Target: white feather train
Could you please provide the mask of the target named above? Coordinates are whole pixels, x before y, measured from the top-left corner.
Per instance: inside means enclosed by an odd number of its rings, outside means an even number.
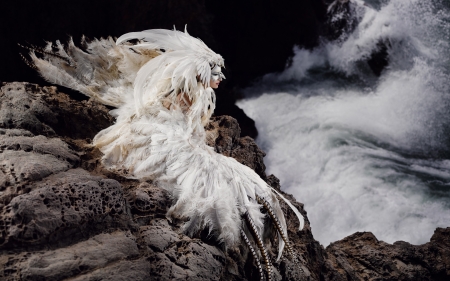
[[[48,81],[77,90],[107,105],[117,107],[111,112],[117,119],[115,124],[97,134],[93,142],[104,154],[102,163],[109,169],[124,169],[134,178],[155,180],[158,185],[170,191],[177,201],[169,210],[168,215],[190,218],[183,228],[189,234],[207,227],[227,246],[241,242],[242,216],[247,212],[253,220],[258,233],[262,235],[265,217],[261,212],[261,206],[257,201],[257,196],[268,201],[279,221],[282,234],[287,237],[286,222],[275,193],[253,170],[239,163],[235,159],[218,154],[206,144],[206,134],[204,128],[215,108],[215,93],[210,87],[211,69],[224,63],[222,57],[211,50],[200,40],[191,36],[185,31],[156,29],[125,34],[115,42],[111,38],[84,42],[86,51],[77,48],[71,39],[65,49],[58,41],[54,47],[50,42],[42,51],[44,58],[38,58],[32,50],[30,56],[41,75]],[[303,216],[291,205],[300,221],[300,230],[303,226]],[[187,95],[190,105],[180,100],[180,95]],[[279,257],[285,245],[280,236]],[[135,44],[129,43],[132,39]]]

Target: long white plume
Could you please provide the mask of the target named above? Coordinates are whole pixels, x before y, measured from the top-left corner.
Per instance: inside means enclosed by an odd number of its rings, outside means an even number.
[[[115,42],[110,38],[84,42],[85,50],[75,47],[71,39],[66,47],[57,42],[55,47],[50,42],[42,52],[43,57],[39,59],[33,51],[30,56],[42,76],[49,81],[81,92],[103,103],[117,108],[110,113],[117,118],[116,123],[98,133],[93,142],[103,153],[103,163],[107,168],[126,171],[130,177],[153,180],[172,193],[176,201],[167,215],[190,218],[183,228],[189,235],[207,227],[226,247],[241,242],[242,214],[247,212],[254,221],[256,232],[263,234],[265,217],[261,211],[261,205],[257,203],[256,195],[266,199],[279,219],[283,233],[287,237],[286,223],[278,201],[271,189],[252,169],[239,163],[235,159],[216,153],[213,148],[206,145],[206,135],[204,127],[209,121],[215,107],[215,95],[209,84],[211,77],[211,69],[224,64],[223,58],[211,50],[200,40],[191,36],[185,31],[156,29],[124,34]],[[280,238],[278,259],[285,244]],[[299,217],[302,226],[303,219],[297,210],[287,201]]]

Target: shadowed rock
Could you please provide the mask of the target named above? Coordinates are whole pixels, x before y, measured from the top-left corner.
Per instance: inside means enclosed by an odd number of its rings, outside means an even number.
[[[331,264],[336,271],[325,274],[325,280],[349,280],[349,275],[351,280],[448,280],[450,273],[450,228],[437,228],[429,243],[422,245],[413,245],[406,242],[400,241],[390,244],[380,241],[371,232],[358,232],[328,246],[326,250],[329,256],[329,260]]]
[[[10,270],[15,270],[17,279],[24,280],[62,280],[80,274],[91,271],[96,269],[105,267],[120,268],[121,260],[133,258],[139,256],[139,251],[135,239],[129,232],[116,231],[111,233],[105,233],[94,236],[88,240],[77,243],[67,247],[59,248],[55,250],[39,251],[23,255],[19,258],[16,256],[8,256],[9,260],[18,261],[7,268]],[[143,274],[138,271],[137,276],[142,275],[148,278],[149,274]],[[111,266],[115,261],[119,261],[119,266],[115,264]],[[104,274],[102,278],[108,277],[109,274]],[[119,273],[115,278],[124,276]],[[146,264],[141,267],[148,267]]]

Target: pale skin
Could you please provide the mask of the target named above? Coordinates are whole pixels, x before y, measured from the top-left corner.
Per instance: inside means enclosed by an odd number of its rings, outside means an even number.
[[[179,93],[177,97],[177,100],[180,105],[185,108],[188,108],[193,104],[186,93]],[[210,81],[210,87],[214,89],[216,89],[218,88],[220,83],[222,80],[222,78],[220,78],[216,80],[212,79]],[[168,109],[170,109],[171,103],[167,101],[166,101],[162,104]]]
[[[215,80],[211,79],[210,82],[210,87],[214,89],[217,89],[219,85],[222,80],[222,78],[217,79],[219,80]]]

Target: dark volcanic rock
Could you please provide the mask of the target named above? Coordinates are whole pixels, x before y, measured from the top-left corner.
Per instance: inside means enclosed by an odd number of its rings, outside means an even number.
[[[111,125],[114,119],[108,114],[109,110],[104,106],[92,101],[78,101],[71,99],[68,95],[58,92],[56,87],[39,87],[35,84],[14,82],[12,83],[3,83],[0,93],[0,128],[13,128],[24,129],[29,131],[36,135],[67,137],[78,139],[87,138],[93,138],[98,131]]]
[[[378,240],[371,232],[359,232],[349,236],[328,246],[326,250],[329,256],[329,260],[336,271],[331,273],[325,274],[324,280],[436,280],[449,280],[450,274],[450,228],[437,228],[429,243],[417,246],[401,241],[396,242],[392,245]]]
[[[8,276],[12,280],[62,280],[73,276],[79,275],[76,280],[88,280],[96,276],[102,278],[96,280],[124,280],[123,277],[127,275],[131,276],[131,271],[127,274],[121,273],[114,275],[108,270],[115,271],[123,270],[125,264],[129,267],[148,269],[148,263],[140,264],[139,260],[135,262],[123,261],[125,259],[131,259],[139,256],[139,252],[137,244],[134,237],[130,232],[117,230],[111,233],[104,233],[96,235],[89,239],[66,247],[59,248],[54,250],[40,251],[18,255],[7,255],[8,263],[6,270],[15,273]],[[145,280],[150,277],[149,273],[136,270],[135,274],[139,278],[133,278],[128,280]]]
[[[60,240],[65,240],[69,234],[72,241],[86,236],[91,232],[97,232],[110,227],[127,227],[132,222],[123,194],[123,190],[120,184],[114,180],[91,176],[85,171],[80,169],[59,173],[36,183],[31,183],[29,188],[31,192],[14,197],[3,209],[0,215],[1,219],[4,223],[1,238],[2,243],[1,247],[10,249],[21,245],[25,247],[32,247],[47,243],[56,243]]]
[[[215,246],[209,245],[198,239],[192,239],[186,236],[179,234],[172,230],[166,220],[158,220],[147,226],[141,227],[139,236],[144,242],[150,255],[152,277],[156,280],[220,280],[226,265],[225,253]]]
[[[256,144],[253,139],[247,136],[242,138],[240,136],[240,127],[236,119],[229,116],[219,116],[212,118],[206,129],[214,136],[214,139],[209,140],[209,145],[215,148],[216,152],[220,153],[226,156],[232,157],[241,163],[251,168],[264,179],[266,178],[265,171],[265,166],[263,160],[265,154]]]
[[[42,179],[50,175],[65,171],[77,165],[80,161],[79,157],[70,149],[66,143],[56,138],[52,139],[42,136],[34,136],[28,131],[17,129],[0,129],[0,206],[6,205],[16,196],[30,192],[33,188],[33,183]]]
[[[107,109],[92,102],[90,110],[79,112],[83,103],[72,100],[54,88],[50,88],[52,95],[45,93],[48,89],[25,83],[10,83],[3,87],[15,89],[25,100],[3,98],[4,119],[14,121],[1,123],[0,136],[0,280],[259,280],[259,274],[251,254],[245,244],[224,250],[206,230],[189,237],[179,231],[184,219],[167,220],[166,214],[173,201],[170,194],[149,181],[143,182],[126,178],[119,172],[105,171],[100,164],[101,153],[90,146],[84,138],[103,127],[99,123],[89,122],[77,128],[81,132],[70,132],[71,123],[106,116]],[[273,280],[447,280],[450,276],[450,228],[437,230],[429,243],[418,246],[399,241],[392,245],[379,241],[370,233],[357,233],[330,245],[326,250],[313,238],[310,225],[303,204],[299,203],[290,195],[284,194],[303,215],[306,221],[305,228],[299,232],[297,219],[283,200],[279,202],[286,215],[289,236],[293,249],[299,260],[298,264],[284,254],[279,261],[273,261]],[[239,124],[229,116],[214,117],[208,128],[211,137],[209,144],[222,154],[232,157],[254,169],[273,187],[279,189],[279,180],[272,175],[266,177],[263,159],[264,154],[249,137],[241,138]],[[277,237],[268,235],[272,240],[267,240],[269,255],[274,258],[277,252]],[[64,110],[67,122],[51,121]],[[27,108],[14,103],[34,105]],[[106,126],[110,117],[104,118]],[[33,133],[22,128],[34,129]],[[55,137],[61,132],[63,138]]]

